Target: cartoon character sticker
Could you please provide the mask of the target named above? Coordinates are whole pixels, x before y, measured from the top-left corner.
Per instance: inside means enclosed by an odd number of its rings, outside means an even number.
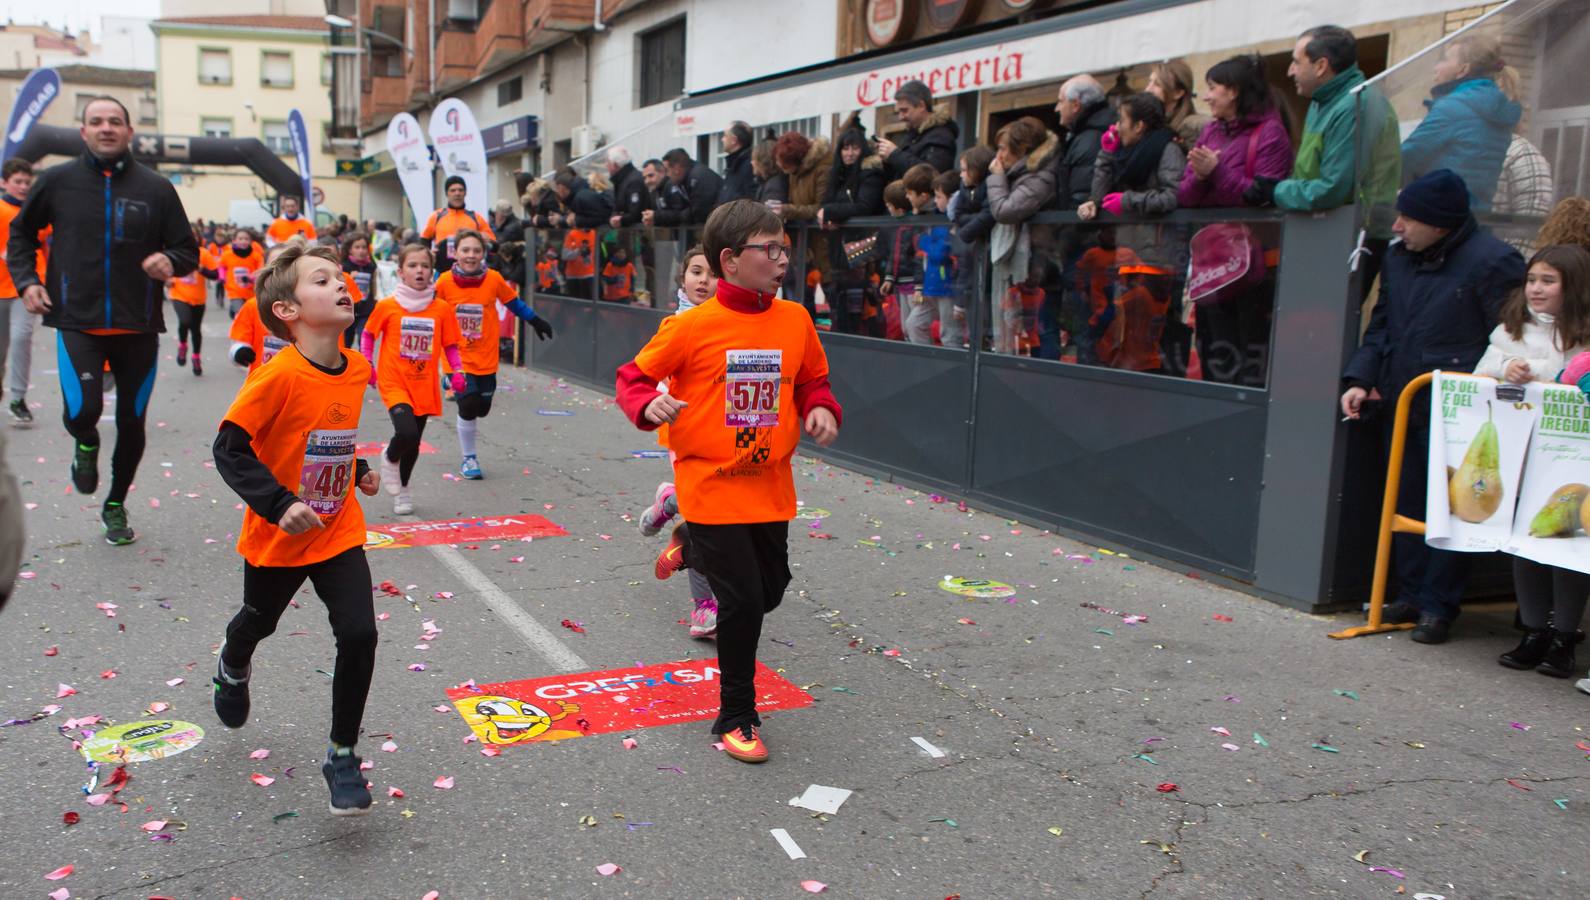
[[[582,737],[583,733],[577,729],[553,728],[554,724],[579,711],[579,705],[563,701],[556,701],[557,712],[552,713],[533,703],[500,695],[475,695],[453,700],[455,708],[483,743],[493,745],[508,745],[532,742],[545,742]]]

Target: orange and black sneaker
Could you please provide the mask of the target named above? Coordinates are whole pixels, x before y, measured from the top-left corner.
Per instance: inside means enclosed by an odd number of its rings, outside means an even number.
[[[767,747],[761,738],[757,726],[745,725],[719,735],[725,752],[730,756],[743,762],[756,764],[767,761],[769,754]]]
[[[669,543],[657,557],[654,570],[657,579],[665,580],[686,567],[684,557],[684,550],[689,537],[686,523],[681,523],[673,529]]]

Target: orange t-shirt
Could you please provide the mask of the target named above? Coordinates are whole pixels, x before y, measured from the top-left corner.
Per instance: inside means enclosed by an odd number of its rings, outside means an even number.
[[[632,288],[635,275],[635,266],[627,261],[623,266],[618,266],[613,262],[609,262],[603,266],[602,274],[604,278],[603,289],[603,300],[621,300],[630,298],[633,292]],[[610,282],[604,279],[615,279]]]
[[[283,350],[290,346],[290,342],[281,339],[270,333],[261,320],[256,302],[251,301],[243,304],[238,314],[232,321],[229,331],[230,340],[250,346],[254,351],[255,359],[249,366],[249,372],[253,371],[272,359]]]
[[[688,521],[712,525],[785,521],[794,517],[797,506],[790,463],[800,438],[801,424],[793,386],[827,376],[828,364],[810,315],[797,303],[776,299],[765,313],[740,313],[724,307],[715,297],[692,310],[663,320],[656,335],[635,357],[635,365],[650,378],[669,381],[669,394],[688,404],[669,427],[668,442],[677,457],[674,469],[681,515]]]
[[[266,236],[270,245],[279,244],[291,239],[294,235],[301,235],[308,241],[313,242],[317,237],[317,232],[313,224],[300,216],[290,220],[284,217],[279,217],[274,220],[266,231]]]
[[[568,279],[593,277],[595,273],[596,234],[595,230],[579,229],[571,229],[567,234],[563,245],[565,251],[584,251],[584,256],[577,254],[572,258],[565,258],[563,264],[563,275]]]
[[[517,297],[517,291],[497,271],[487,268],[481,285],[466,288],[455,281],[452,271],[444,272],[435,284],[436,296],[453,307],[461,339],[460,348],[464,371],[472,375],[495,374],[499,364],[499,318],[497,314],[497,302],[505,303]]]
[[[345,271],[342,274],[344,282],[348,288],[352,301],[356,304],[363,301],[364,296],[352,274]]]
[[[168,283],[169,296],[172,301],[185,303],[195,306],[204,306],[207,299],[207,281],[197,269],[187,275],[176,278]],[[214,269],[218,263],[207,248],[201,247],[199,253],[200,257],[199,268]]]
[[[443,411],[441,391],[435,363],[444,358],[444,347],[459,344],[460,337],[457,320],[450,304],[436,299],[417,314],[406,311],[393,296],[378,301],[366,323],[366,331],[378,337],[380,345],[376,368],[380,395],[383,403],[389,409],[401,403],[410,403],[416,416],[437,415]]]
[[[281,362],[250,373],[224,418],[248,431],[253,449],[275,478],[318,513],[324,526],[292,536],[247,508],[237,546],[238,553],[255,566],[303,566],[328,559],[366,542],[365,519],[356,497],[356,445],[361,406],[370,371],[368,364],[357,352],[342,351],[346,366],[340,375],[330,375],[312,366],[295,347],[281,354]]]
[[[219,262],[224,280],[225,294],[228,299],[253,299],[255,295],[253,276],[263,265],[264,250],[255,242],[246,258],[238,256],[230,244],[226,245],[221,254]],[[249,278],[246,284],[240,278],[245,275]]]
[[[0,298],[18,298],[19,293],[4,262],[5,249],[8,243],[11,223],[20,211],[20,204],[12,201],[9,197],[0,198]],[[40,245],[36,260],[38,277],[42,283],[47,266],[47,242],[52,233],[52,227],[47,227],[38,233]]]
[[[452,238],[458,230],[476,230],[490,240],[495,240],[496,236],[485,218],[471,211],[445,207],[432,212],[420,234],[421,238],[432,241],[433,251],[437,256],[439,265],[441,259],[450,259],[454,257]]]
[[[555,283],[558,263],[547,259],[536,264],[536,270],[538,274],[539,289],[544,291],[550,289]]]

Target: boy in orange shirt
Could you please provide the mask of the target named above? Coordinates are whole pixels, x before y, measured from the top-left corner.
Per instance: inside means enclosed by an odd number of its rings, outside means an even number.
[[[515,289],[496,271],[485,266],[486,242],[481,233],[465,229],[454,234],[455,262],[435,282],[435,295],[453,308],[462,341],[461,352],[465,385],[462,392],[457,392],[457,429],[462,458],[460,472],[465,479],[479,480],[484,477],[477,458],[477,420],[489,414],[496,386],[496,376],[499,360],[497,303],[502,303],[519,318],[529,323],[541,341],[552,336],[552,327],[518,297]]]
[[[373,670],[377,638],[370,571],[364,554],[365,520],[352,488],[374,495],[380,480],[355,453],[360,411],[371,371],[361,355],[338,348],[341,334],[355,314],[334,253],[293,240],[259,276],[257,306],[267,329],[291,344],[274,364],[252,372],[224,417],[213,450],[218,472],[247,505],[237,550],[245,558],[242,606],[227,627],[214,680],[214,706],[219,719],[229,728],[239,728],[249,720],[251,660],[258,643],[271,634],[306,578],[326,605],[337,648],[333,680],[330,746],[322,770],[331,794],[329,809],[333,815],[365,814],[372,803],[355,749]]]
[[[266,327],[259,312],[257,302],[244,302],[235,312],[229,330],[229,338],[231,342],[230,355],[235,364],[247,367],[250,373],[267,362],[291,343],[270,332]],[[266,266],[286,248],[287,244],[278,244],[258,255]],[[224,266],[221,274],[225,277],[226,273]]]
[[[788,523],[797,510],[790,462],[802,430],[823,447],[837,438],[841,409],[827,385],[828,364],[810,315],[800,304],[776,299],[788,262],[781,219],[764,204],[738,199],[715,209],[704,226],[703,242],[710,268],[720,278],[715,296],[689,312],[664,319],[652,341],[617,372],[617,397],[622,410],[643,431],[667,424],[674,454],[678,509],[684,519],[655,565],[659,579],[687,567],[705,573],[718,601],[720,711],[712,729],[732,757],[757,764],[769,756],[760,735],[754,684],[756,656],[763,616],[778,606],[791,577],[788,565]],[[662,379],[670,381],[668,394],[656,389]]]
[[[263,251],[253,240],[253,234],[246,228],[240,228],[233,234],[232,241],[221,253],[220,262],[230,317],[236,317],[246,302],[255,298],[254,275],[264,264]]]
[[[178,324],[178,344],[176,363],[180,368],[187,363],[190,337],[192,344],[192,371],[195,376],[202,376],[202,322],[207,304],[208,280],[216,279],[218,261],[201,242],[199,249],[199,267],[193,272],[168,282],[168,292]],[[195,240],[200,241],[200,235],[195,228]]]
[[[419,454],[421,437],[428,418],[443,412],[440,384],[435,369],[436,361],[444,357],[452,369],[451,386],[456,394],[465,390],[458,324],[452,306],[436,300],[430,248],[420,245],[407,245],[398,253],[399,279],[394,295],[378,301],[361,336],[361,352],[375,367],[371,377],[392,420],[395,434],[382,454],[381,476],[394,500],[394,514],[407,515],[413,513],[413,502],[408,483]],[[376,358],[376,338],[380,337],[380,357]]]
[[[628,303],[634,300],[633,287],[636,271],[635,267],[628,257],[628,248],[618,244],[612,251],[612,256],[602,269],[602,301]]]

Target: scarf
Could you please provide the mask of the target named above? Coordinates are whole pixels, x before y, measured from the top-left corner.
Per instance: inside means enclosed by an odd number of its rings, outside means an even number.
[[[1143,190],[1153,178],[1165,148],[1176,135],[1167,128],[1160,128],[1146,134],[1121,157],[1114,187],[1136,190]]]
[[[696,304],[682,287],[677,290],[677,313],[682,313],[694,308]]]
[[[459,263],[454,262],[450,271],[455,283],[462,287],[469,288],[477,287],[484,282],[487,270],[485,266],[473,273],[468,273],[461,268]]]
[[[395,289],[393,297],[406,312],[417,313],[422,311],[430,305],[434,298],[434,286],[428,286],[423,291],[410,288],[406,284],[399,282]]]

